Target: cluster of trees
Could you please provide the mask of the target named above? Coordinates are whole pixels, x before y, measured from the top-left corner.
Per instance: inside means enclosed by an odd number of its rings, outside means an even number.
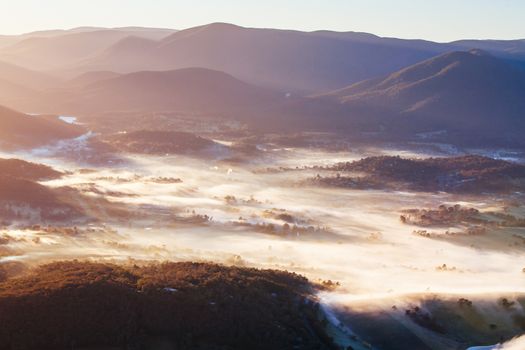
[[[386,184],[380,181],[369,176],[347,176],[337,173],[336,176],[322,176],[319,174],[307,180],[307,184],[321,186],[336,187],[341,188],[364,189],[375,189],[384,188]]]
[[[458,301],[458,305],[461,307],[471,307],[473,306],[473,302],[471,300],[464,298],[459,298]]]
[[[467,208],[457,204],[453,206],[441,205],[436,209],[412,209],[404,210],[400,216],[401,223],[415,225],[422,227],[432,227],[455,226],[461,227],[460,231],[450,231],[448,230],[443,233],[436,233],[425,230],[414,230],[412,234],[430,238],[435,238],[451,236],[468,236],[481,235],[486,233],[488,229],[500,227],[525,227],[525,219],[519,218],[509,214],[500,212],[486,212],[480,213],[476,208]],[[522,239],[525,244],[525,239],[517,234],[513,236],[519,240]]]
[[[481,344],[491,344],[502,343],[523,333],[525,329],[525,315],[523,311],[525,299],[522,295],[511,300],[503,297],[496,300],[488,296],[474,300],[463,297],[458,297],[443,295],[439,296],[434,294],[421,298],[414,304],[410,303],[399,310],[410,320],[420,326],[437,333],[438,338],[442,336],[450,341],[447,348],[465,349]],[[398,306],[393,306],[392,310],[398,310]]]
[[[419,325],[424,328],[429,329],[440,334],[444,334],[445,330],[441,324],[439,323],[437,319],[433,317],[430,313],[423,311],[418,305],[413,307],[405,310],[405,315],[411,319],[415,323]]]
[[[148,181],[160,184],[169,184],[182,183],[182,181],[180,178],[166,177],[155,177],[153,178],[149,178]]]
[[[444,232],[434,232],[426,230],[414,230],[411,234],[427,238],[445,238],[463,236],[477,236],[485,234],[488,230],[484,227],[478,226],[474,226],[458,231],[451,231],[447,230]]]
[[[19,275],[24,272],[27,268],[26,265],[20,262],[12,261],[8,261],[0,264],[0,283],[8,279],[9,278]],[[2,254],[1,248],[0,250],[0,256],[2,255],[1,252]],[[1,244],[0,242],[0,249],[1,247],[2,249]],[[0,343],[0,349],[1,347],[1,341]]]
[[[242,221],[237,221],[232,224],[239,226],[243,226],[252,228],[256,232],[273,235],[286,236],[292,236],[311,235],[316,236],[322,234],[332,233],[328,227],[316,226],[308,225],[310,226],[303,226],[292,224],[285,223],[281,225],[270,223],[263,222],[254,224]]]
[[[447,266],[447,264],[443,264],[436,267],[436,271],[451,272],[460,271],[454,266]]]
[[[248,199],[238,198],[233,195],[227,195],[223,198],[227,205],[236,205],[240,204],[245,205],[255,205],[262,204],[262,202],[254,198],[252,194]]]
[[[463,223],[479,224],[486,223],[486,220],[480,217],[478,209],[472,208],[465,208],[458,204],[451,206],[441,205],[436,209],[411,209],[403,211],[403,215],[400,216],[400,220],[404,223],[427,227],[432,226],[438,226],[451,225]]]
[[[504,192],[519,191],[525,189],[525,166],[502,160],[498,160],[482,156],[470,155],[456,157],[442,158],[408,159],[397,156],[386,156],[368,157],[358,161],[341,163],[323,169],[340,172],[364,174],[360,176],[338,176],[339,182],[330,177],[331,181],[323,180],[327,184],[335,186],[354,187],[361,187],[365,186],[387,188],[397,187],[402,185],[407,189],[424,191],[469,192],[475,193],[484,192]]]
[[[188,215],[182,215],[178,216],[175,218],[176,222],[190,224],[199,224],[197,225],[208,224],[212,222],[213,222],[213,217],[206,214],[202,214],[196,213],[195,209],[190,211],[192,212],[188,212]]]
[[[310,299],[312,288],[306,279],[293,273],[196,263],[167,263],[144,266],[128,266],[73,261],[54,263],[42,266],[25,276],[8,279],[0,284],[0,349],[72,349],[86,347],[151,348],[153,343],[162,340],[174,349],[334,349],[332,341],[326,334],[319,319],[319,307]]]
[[[291,214],[285,210],[283,209],[274,209],[276,208],[269,210],[264,210],[262,214],[263,217],[267,218],[271,218],[282,221],[289,224],[304,224],[308,222],[308,220],[305,220]]]
[[[157,131],[141,130],[127,133],[120,133],[109,137],[106,141],[115,148],[126,152],[146,154],[178,154],[199,151],[216,144],[212,141],[188,132],[164,131]]]

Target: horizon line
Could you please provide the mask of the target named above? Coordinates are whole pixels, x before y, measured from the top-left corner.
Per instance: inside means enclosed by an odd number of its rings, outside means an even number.
[[[12,36],[12,37],[28,35],[47,32],[58,31],[70,32],[75,30],[86,29],[115,30],[131,28],[146,29],[180,31],[188,30],[194,28],[207,26],[217,24],[224,24],[246,29],[253,29],[291,31],[306,33],[324,32],[345,33],[365,34],[374,36],[378,38],[389,39],[412,40],[418,40],[439,43],[452,43],[458,41],[472,40],[475,41],[525,41],[525,38],[521,37],[511,38],[479,38],[465,37],[447,41],[434,40],[418,37],[399,37],[386,35],[382,35],[371,32],[351,30],[318,29],[312,30],[306,30],[290,28],[274,27],[265,27],[245,26],[229,22],[223,22],[217,21],[202,24],[180,29],[160,26],[132,25],[106,26],[82,25],[71,27],[64,27],[44,28],[28,31],[20,32],[12,34],[4,34],[0,33],[0,36]]]

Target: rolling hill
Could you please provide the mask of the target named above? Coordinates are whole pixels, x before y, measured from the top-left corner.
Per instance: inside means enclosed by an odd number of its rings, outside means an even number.
[[[64,174],[45,165],[33,163],[18,159],[0,159],[0,219],[4,225],[8,223],[16,222],[20,220],[44,220],[57,221],[66,220],[79,217],[82,215],[80,210],[69,203],[72,194],[72,190],[65,188],[54,188],[48,187],[38,182],[41,181],[59,178]],[[78,193],[74,193],[78,197],[82,196]]]
[[[99,80],[77,91],[76,96],[70,96],[68,103],[61,102],[61,98],[57,97],[57,104],[64,106],[68,113],[81,113],[79,114],[118,111],[141,111],[145,112],[158,111],[175,111],[218,116],[241,117],[247,115],[262,115],[264,110],[276,104],[285,99],[285,95],[245,83],[223,72],[200,68],[189,68],[172,71],[146,71],[120,75],[112,78]]]
[[[41,164],[33,163],[18,159],[4,159],[0,158],[0,169],[3,176],[7,176],[19,178],[31,181],[38,181],[54,179],[61,177],[64,174],[48,166]]]
[[[29,275],[0,281],[0,321],[5,327],[0,328],[0,338],[4,340],[4,348],[31,349],[64,349],[75,343],[79,348],[114,349],[132,348],[159,349],[282,349],[328,350],[336,348],[325,330],[315,303],[310,302],[313,287],[305,278],[288,272],[222,266],[213,264],[179,263],[150,264],[143,267],[73,262],[58,262],[40,267]],[[19,335],[30,333],[36,336],[30,337]],[[44,321],[48,327],[40,327]]]
[[[24,68],[17,65],[5,62],[0,62],[0,79],[5,80],[34,89],[41,89],[46,88],[53,87],[57,86],[60,82],[60,80],[54,77],[44,73]]]
[[[37,91],[6,80],[0,78],[0,104],[8,105],[17,107],[21,107],[25,105],[26,101],[38,101],[41,97],[40,93]]]
[[[92,84],[102,80],[114,78],[120,76],[120,74],[115,72],[107,71],[92,71],[94,72],[89,72],[81,74],[67,81],[66,84],[71,87],[84,87]]]
[[[32,103],[42,99],[42,91],[55,88],[61,85],[61,81],[44,73],[39,72],[23,68],[16,65],[4,62],[0,62],[0,105],[7,105],[19,108],[25,108],[28,102]]]
[[[67,139],[77,137],[85,132],[81,127],[63,122],[57,118],[52,116],[31,116],[0,106],[0,148],[9,150],[16,149],[21,149],[37,147],[63,139]]]
[[[77,62],[90,57],[95,54],[101,52],[108,47],[127,37],[132,36],[154,40],[159,40],[175,31],[166,29],[132,27],[111,29],[105,28],[88,28],[84,27],[65,31],[36,32],[20,36],[16,39],[11,38],[12,44],[0,49],[0,60],[36,70],[54,70],[58,69],[65,70],[70,66]]]
[[[142,130],[131,132],[121,133],[107,137],[105,141],[118,150],[126,152],[146,154],[159,154],[163,155],[170,154],[186,154],[199,152],[220,145],[213,141],[187,132],[157,131]]]
[[[402,158],[398,156],[380,156],[364,158],[358,161],[340,163],[326,169],[343,173],[335,177],[315,177],[312,182],[318,184],[339,187],[361,188],[406,189],[418,191],[480,194],[480,192],[499,193],[511,193],[525,189],[525,165],[474,155],[453,157],[417,159]]]
[[[419,133],[419,138],[424,139],[447,135],[468,141],[476,137],[480,139],[500,139],[520,141],[525,127],[525,72],[503,60],[479,50],[473,50],[466,52],[461,51],[448,53],[419,63],[383,77],[361,82],[339,90],[315,97],[327,104],[330,100],[338,103],[341,115],[345,116],[343,123],[366,125],[372,130],[401,135]]]

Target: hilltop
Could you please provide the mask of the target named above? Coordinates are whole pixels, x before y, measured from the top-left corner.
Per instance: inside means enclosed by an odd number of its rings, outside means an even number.
[[[310,299],[313,290],[306,279],[292,273],[196,263],[168,263],[143,266],[121,266],[99,263],[83,263],[74,261],[53,263],[39,267],[25,276],[10,279],[0,284],[0,337],[4,342],[1,346],[9,348],[42,349],[77,347],[115,347],[119,349],[134,347],[166,347],[181,349],[285,349],[297,347],[304,349],[334,349],[318,317],[318,310]]]
[[[311,180],[315,183],[339,187],[368,188],[403,189],[432,192],[436,191],[470,193],[493,192],[506,192],[523,191],[525,187],[525,166],[518,164],[475,155],[444,158],[407,159],[396,156],[381,156],[364,158],[358,161],[342,163],[324,169],[340,172],[336,176],[318,177]]]

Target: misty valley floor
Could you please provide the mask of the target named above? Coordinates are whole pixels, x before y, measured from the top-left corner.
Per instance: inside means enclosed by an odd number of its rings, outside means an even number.
[[[119,154],[120,162],[88,165],[55,156],[57,152],[17,153],[16,157],[48,164],[65,174],[59,178],[39,182],[51,189],[73,188],[78,194],[67,199],[68,203],[83,210],[85,216],[59,223],[39,223],[39,213],[29,210],[24,220],[13,220],[1,230],[0,261],[5,266],[10,266],[12,275],[29,267],[57,260],[94,261],[138,266],[156,261],[192,261],[222,263],[228,266],[251,267],[292,271],[308,277],[311,282],[323,287],[318,295],[329,334],[341,344],[356,349],[406,349],[409,343],[413,349],[465,349],[469,346],[493,344],[510,339],[524,330],[523,278],[525,230],[522,226],[508,227],[487,224],[482,234],[469,234],[467,222],[444,222],[430,228],[401,222],[400,215],[408,209],[432,209],[440,206],[474,208],[483,215],[510,214],[517,220],[525,219],[525,210],[520,192],[502,195],[355,189],[315,186],[305,180],[317,175],[331,173],[323,168],[344,161],[356,160],[368,154],[357,151],[337,151],[274,147],[264,150],[263,155],[246,162],[230,162],[220,153],[205,156]],[[374,150],[374,154],[396,154],[396,149]],[[378,327],[384,328],[385,334],[374,331]],[[429,155],[412,153],[422,158]]]

